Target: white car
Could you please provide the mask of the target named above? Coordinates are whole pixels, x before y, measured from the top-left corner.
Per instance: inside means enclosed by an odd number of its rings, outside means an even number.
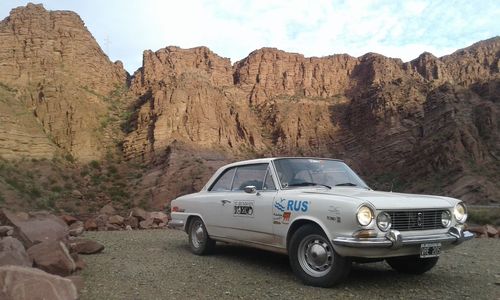
[[[368,262],[386,260],[391,267],[400,272],[420,274],[429,270],[437,263],[440,252],[473,237],[472,233],[463,230],[463,225],[467,217],[466,207],[462,201],[446,197],[381,192],[372,190],[341,160],[313,158],[267,158],[239,162],[227,165],[217,171],[200,192],[179,197],[171,202],[171,221],[168,227],[186,230],[188,234],[190,247],[195,254],[202,255],[212,252],[217,241],[238,244],[288,254],[292,270],[305,284],[324,287],[331,286],[339,282],[348,274],[352,262]]]

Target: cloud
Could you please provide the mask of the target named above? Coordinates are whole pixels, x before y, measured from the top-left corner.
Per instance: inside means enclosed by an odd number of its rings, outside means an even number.
[[[157,50],[171,44],[186,48],[205,45],[221,56],[229,57],[234,62],[245,57],[253,50],[264,47],[275,47],[287,51],[302,53],[307,56],[321,56],[344,52],[357,57],[368,52],[377,52],[388,56],[401,58],[405,61],[412,59],[425,51],[441,56],[480,40],[500,35],[500,6],[496,0],[469,1],[461,0],[450,1],[412,0],[403,1],[381,0],[332,1],[324,0],[309,1],[297,0],[213,0],[188,0],[178,1],[146,0],[139,1],[113,0],[102,1],[98,0],[77,1],[65,0],[45,0],[45,8],[73,10],[80,14],[93,34],[112,59],[122,59],[130,72],[141,66],[143,49]],[[6,16],[12,7],[26,4],[28,0],[1,0],[0,13]],[[105,46],[106,38],[111,42]]]

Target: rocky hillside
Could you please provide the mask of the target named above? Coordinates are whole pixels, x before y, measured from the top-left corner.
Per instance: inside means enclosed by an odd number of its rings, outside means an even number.
[[[13,115],[8,109],[0,110],[1,117],[0,130],[2,137],[0,144],[0,153],[3,157],[14,158],[21,156],[40,158],[52,158],[56,149],[84,161],[102,157],[111,137],[106,135],[106,120],[113,117],[113,106],[119,106],[119,101],[112,96],[125,88],[127,76],[120,62],[112,63],[103,52],[78,15],[72,12],[60,11],[51,12],[44,9],[42,5],[27,4],[27,6],[13,9],[8,17],[0,23],[0,105],[8,107],[14,106],[18,113]]]
[[[215,169],[224,163],[238,159],[277,155],[304,155],[343,158],[376,188],[401,191],[442,194],[461,198],[470,203],[500,204],[500,37],[484,40],[440,59],[427,52],[410,62],[369,53],[357,58],[345,54],[311,58],[270,48],[259,49],[235,64],[204,47],[189,49],[171,47],[143,53],[143,66],[129,78],[120,63],[111,63],[77,15],[70,12],[48,12],[39,4],[13,9],[10,16],[0,23],[0,155],[5,159],[67,157],[76,178],[80,174],[89,161],[106,161],[105,165],[132,174],[119,179],[131,183],[127,188],[108,180],[102,190],[131,189],[120,197],[130,197],[126,203],[130,206],[140,201],[150,206],[160,207],[177,195],[199,189]],[[99,192],[102,186],[91,177],[74,186],[83,194],[84,203],[91,203],[98,193],[100,203],[113,199],[111,193]],[[0,184],[8,188],[6,181],[0,179]],[[105,172],[104,178],[115,178]]]

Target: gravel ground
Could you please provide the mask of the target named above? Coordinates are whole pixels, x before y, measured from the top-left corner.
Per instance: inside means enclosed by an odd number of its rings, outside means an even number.
[[[153,230],[149,231],[132,231],[87,233],[86,237],[94,239],[104,244],[106,248],[102,253],[83,257],[89,266],[81,273],[85,279],[86,286],[82,291],[81,299],[232,299],[259,299],[263,298],[302,299],[350,298],[355,299],[429,299],[433,298],[446,299],[500,299],[500,239],[475,239],[443,254],[435,268],[426,274],[418,276],[402,275],[393,271],[384,263],[356,264],[345,282],[333,288],[326,289],[304,286],[294,277],[289,266],[287,256],[241,247],[218,244],[215,255],[199,257],[190,253],[186,234],[180,231],[170,230]]]

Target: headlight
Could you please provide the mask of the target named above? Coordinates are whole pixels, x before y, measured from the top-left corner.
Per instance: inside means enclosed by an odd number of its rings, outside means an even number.
[[[441,223],[443,227],[448,227],[450,225],[451,221],[451,215],[449,211],[443,211],[441,214]]]
[[[382,212],[378,214],[377,219],[377,224],[380,230],[385,231],[387,231],[391,226],[391,218],[389,214],[385,212]]]
[[[362,226],[366,226],[370,224],[373,218],[373,214],[372,210],[368,207],[363,205],[358,209],[357,216],[358,223]]]
[[[455,218],[459,223],[463,223],[466,221],[467,217],[467,211],[465,206],[466,205],[461,202],[457,204],[454,209],[454,214]]]

